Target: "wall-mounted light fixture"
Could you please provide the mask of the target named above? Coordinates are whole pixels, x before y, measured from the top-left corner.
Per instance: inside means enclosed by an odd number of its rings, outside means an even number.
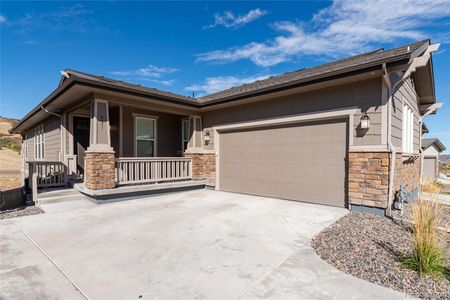
[[[370,127],[370,119],[366,111],[361,117],[360,127],[363,129],[369,129]]]
[[[206,131],[204,135],[204,141],[206,145],[209,143],[210,139],[210,135],[208,131]]]

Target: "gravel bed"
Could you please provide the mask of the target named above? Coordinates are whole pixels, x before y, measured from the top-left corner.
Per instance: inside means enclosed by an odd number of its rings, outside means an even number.
[[[23,206],[18,208],[10,210],[1,211],[0,214],[0,219],[7,219],[24,216],[33,215],[43,213],[45,212],[38,207],[36,206]]]
[[[401,221],[412,222],[412,207],[414,202],[409,202],[411,203],[404,203],[403,206],[403,214],[402,216],[401,211],[397,210],[392,210],[394,220],[401,222]],[[446,230],[450,229],[450,207],[449,205],[441,204],[440,206],[442,211],[441,214],[441,221],[439,225],[442,229]]]
[[[450,281],[446,279],[436,279],[429,276],[419,276],[417,272],[400,268],[400,257],[411,250],[414,239],[410,229],[401,223],[388,218],[381,217],[366,213],[356,212],[351,212],[314,237],[311,243],[318,255],[330,264],[343,271],[356,277],[406,293],[412,296],[424,299],[450,299]],[[447,245],[445,249],[449,250],[450,240],[447,233],[445,237]],[[450,254],[447,250],[446,256],[450,260]]]

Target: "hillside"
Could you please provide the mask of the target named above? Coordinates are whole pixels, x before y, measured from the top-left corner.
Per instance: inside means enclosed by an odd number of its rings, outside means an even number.
[[[21,157],[20,155],[21,139],[20,135],[14,134],[10,134],[9,131],[17,121],[15,119],[0,117],[0,190],[18,187],[21,185]]]

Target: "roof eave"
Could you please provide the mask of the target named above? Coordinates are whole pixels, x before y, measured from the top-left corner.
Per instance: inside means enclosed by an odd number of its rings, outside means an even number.
[[[402,62],[407,63],[409,58],[409,54],[403,54],[391,59],[387,60],[382,60],[372,63],[370,63],[340,70],[326,73],[311,77],[299,80],[272,86],[263,89],[259,89],[226,97],[209,100],[198,101],[202,104],[202,107],[206,107],[231,101],[240,100],[244,98],[248,98],[254,96],[264,93],[264,94],[271,93],[290,88],[297,85],[306,85],[319,80],[331,80],[333,77],[345,75],[347,74],[350,75],[354,72],[363,71],[367,71],[376,70],[381,67],[383,63],[390,64],[398,62]]]
[[[11,133],[22,133],[24,130],[18,130],[26,121],[40,111],[42,107],[45,107],[65,92],[71,87],[76,84],[86,86],[94,87],[116,91],[124,93],[136,95],[146,97],[150,97],[153,99],[161,101],[168,101],[177,104],[179,104],[195,108],[199,108],[200,104],[193,101],[183,100],[157,94],[153,94],[149,92],[139,91],[128,88],[86,79],[72,75],[67,79],[63,81],[54,91],[41,102],[26,115],[12,128],[10,130]]]

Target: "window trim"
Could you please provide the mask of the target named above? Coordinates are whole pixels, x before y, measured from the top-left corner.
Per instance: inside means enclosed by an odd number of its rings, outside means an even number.
[[[402,119],[402,149],[403,153],[410,154],[414,154],[414,112],[410,105],[406,103],[403,104]]]
[[[186,119],[181,119],[181,125],[182,134],[181,143],[182,153],[184,153],[187,149],[189,144],[189,140],[190,126],[190,119],[188,118],[184,118]],[[187,139],[185,139],[184,132],[184,124],[187,123],[188,129],[188,135]],[[187,140],[187,147],[185,148],[184,149],[184,144]]]
[[[138,119],[145,119],[152,120],[154,123],[154,138],[148,140],[154,142],[154,155],[151,157],[157,157],[158,155],[157,147],[158,143],[157,134],[157,121],[158,117],[154,116],[139,114],[134,114],[133,112],[134,124],[134,156],[137,157],[137,123]]]
[[[37,160],[44,160],[45,158],[45,128],[43,123],[34,128],[33,133],[33,143],[34,159]],[[41,135],[41,142],[37,143],[37,139],[38,135]],[[40,156],[38,158],[38,147],[41,148],[39,152],[40,152]]]

